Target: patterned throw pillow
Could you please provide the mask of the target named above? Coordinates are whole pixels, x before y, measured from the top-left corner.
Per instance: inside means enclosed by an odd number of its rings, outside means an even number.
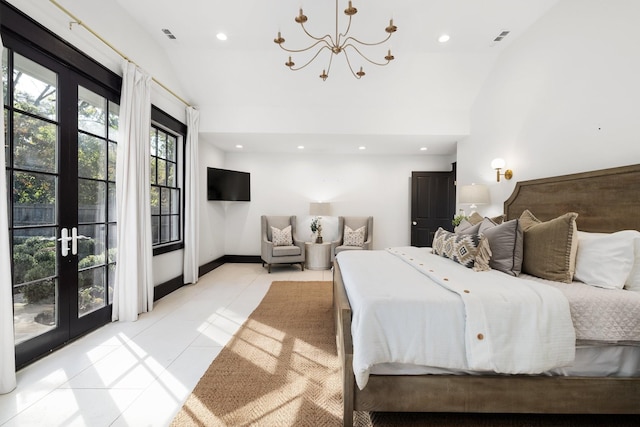
[[[485,271],[490,270],[489,263],[491,253],[487,239],[481,234],[455,234],[440,228],[436,231],[432,246],[433,253],[450,259],[468,268],[472,268],[476,271]]]
[[[365,239],[365,225],[355,230],[353,230],[348,226],[345,225],[344,234],[343,245],[348,246],[354,246],[363,247]]]
[[[272,242],[274,246],[291,246],[293,243],[291,229],[291,225],[290,225],[281,230],[272,226],[271,228],[272,234]]]

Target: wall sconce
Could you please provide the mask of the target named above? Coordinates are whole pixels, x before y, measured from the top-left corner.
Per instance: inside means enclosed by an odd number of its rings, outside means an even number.
[[[459,204],[469,204],[471,209],[477,209],[478,204],[489,204],[489,193],[488,188],[484,185],[477,185],[474,183],[470,185],[461,186],[460,190],[459,199]]]
[[[509,169],[505,170],[505,172],[501,174],[500,172],[505,166],[505,160],[501,158],[497,158],[491,161],[491,167],[496,170],[497,183],[498,182],[500,182],[500,177],[503,176],[506,180],[510,180],[513,176],[513,171]]]

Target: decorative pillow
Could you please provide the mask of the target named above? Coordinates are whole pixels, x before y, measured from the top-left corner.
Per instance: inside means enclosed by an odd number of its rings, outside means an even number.
[[[353,231],[349,226],[345,225],[344,230],[343,245],[348,246],[352,246],[363,247],[365,239],[365,225]]]
[[[453,231],[457,234],[478,234],[481,223],[471,224],[467,219],[463,219],[460,223]]]
[[[503,223],[506,217],[507,216],[504,214],[489,218],[491,221],[497,225],[499,225]]]
[[[435,234],[432,246],[433,253],[450,259],[468,268],[473,268],[474,271],[485,271],[490,270],[489,263],[491,252],[487,239],[481,234],[458,234],[446,231],[440,227]]]
[[[625,285],[625,289],[637,292],[640,292],[640,238],[637,238],[634,240],[635,252],[634,264]]]
[[[635,251],[635,241],[640,236],[640,232],[632,230],[627,230],[609,234],[578,232],[578,246],[574,279],[594,286],[609,289],[623,289],[634,265]]]
[[[291,225],[290,225],[281,230],[275,227],[271,226],[272,236],[272,242],[274,246],[289,246],[293,245],[293,242],[291,230]]]
[[[522,271],[541,278],[560,282],[571,283],[574,275],[576,254],[578,244],[576,220],[578,213],[570,212],[545,222],[539,221],[530,211],[526,210],[520,216],[520,224],[524,231],[524,242]]]
[[[468,217],[467,221],[473,225],[475,225],[481,223],[484,219],[484,217],[476,212],[472,212],[472,214]]]
[[[497,270],[513,276],[517,276],[521,273],[523,258],[523,232],[518,219],[511,220],[500,224],[496,224],[493,219],[485,218],[481,224],[479,231],[487,238],[492,254],[489,263],[490,267]]]

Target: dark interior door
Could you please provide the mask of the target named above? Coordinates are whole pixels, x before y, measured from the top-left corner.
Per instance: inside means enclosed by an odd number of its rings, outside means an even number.
[[[440,227],[447,230],[453,230],[452,221],[455,211],[455,186],[456,174],[454,165],[453,170],[449,172],[412,172],[411,191],[412,196],[411,211],[411,245],[421,247],[431,246],[435,232]]]

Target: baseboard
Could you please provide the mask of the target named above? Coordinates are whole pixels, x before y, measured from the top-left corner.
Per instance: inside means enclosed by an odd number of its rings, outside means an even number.
[[[211,271],[227,263],[261,263],[262,261],[260,256],[239,255],[225,255],[217,259],[209,262],[199,267],[198,276],[201,277]],[[181,275],[154,287],[154,302],[168,295],[183,286],[184,286],[184,276]]]
[[[184,275],[179,276],[161,284],[154,287],[154,302],[160,299],[178,289],[184,285],[183,281]]]
[[[226,255],[222,258],[224,258],[225,263],[262,263],[262,260],[260,256],[240,255]]]

